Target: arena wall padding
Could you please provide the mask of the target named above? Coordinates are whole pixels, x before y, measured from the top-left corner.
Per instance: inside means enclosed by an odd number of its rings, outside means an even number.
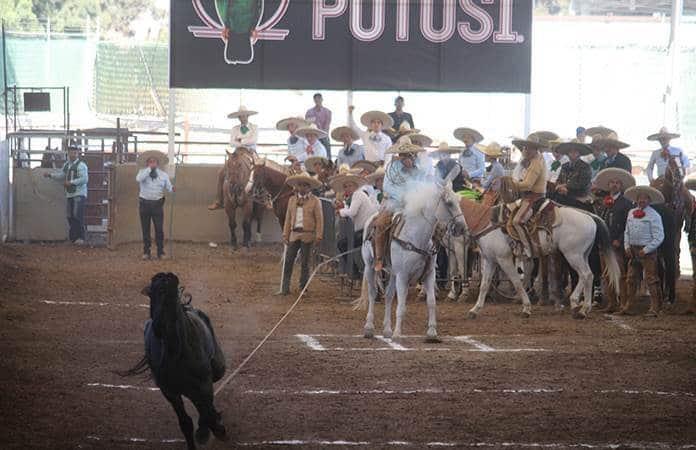
[[[167,195],[164,210],[164,226],[165,238],[169,237],[171,209],[173,204],[173,239],[177,241],[229,243],[229,230],[224,210],[210,211],[206,208],[214,199],[219,165],[181,165],[176,168],[176,193]],[[109,247],[114,248],[120,244],[141,241],[142,237],[138,212],[138,185],[135,180],[137,169],[136,164],[125,164],[112,167],[110,196],[111,208],[109,227]],[[271,211],[265,211],[263,219],[262,234],[262,242],[281,242],[281,231],[277,219]],[[241,219],[238,214],[236,235],[240,244],[242,236]],[[256,222],[252,226],[252,239],[255,239]]]
[[[56,169],[26,168],[16,168],[13,173],[14,217],[14,232],[12,238],[19,241],[60,241],[68,239],[68,228],[66,216],[66,202],[65,193],[62,182],[43,177],[43,173],[56,172]]]

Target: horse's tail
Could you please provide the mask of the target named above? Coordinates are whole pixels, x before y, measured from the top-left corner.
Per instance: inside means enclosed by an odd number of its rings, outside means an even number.
[[[369,298],[368,291],[368,284],[366,279],[363,275],[361,286],[361,294],[359,298],[355,299],[352,303],[354,311],[361,310],[365,310],[367,306]]]
[[[147,356],[143,356],[137,364],[131,368],[125,371],[115,371],[116,374],[122,377],[136,376],[147,372],[150,368]]]
[[[593,214],[587,214],[594,220],[596,227],[595,243],[603,256],[604,262],[604,275],[608,277],[609,283],[609,287],[613,289],[616,294],[620,295],[620,286],[621,270],[612,246],[609,230],[603,219]]]

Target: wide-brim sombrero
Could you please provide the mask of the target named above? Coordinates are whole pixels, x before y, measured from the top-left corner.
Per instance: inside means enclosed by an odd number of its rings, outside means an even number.
[[[559,135],[550,131],[542,130],[540,131],[536,131],[530,134],[530,136],[537,136],[542,144],[543,143],[545,148],[550,148],[552,142],[559,139]]]
[[[361,122],[365,127],[370,127],[372,120],[380,120],[384,129],[392,128],[394,124],[393,119],[387,114],[381,111],[368,111],[361,116]]]
[[[450,146],[447,141],[443,141],[439,143],[438,148],[431,151],[431,153],[456,154],[462,152],[462,147]]]
[[[366,178],[355,174],[347,173],[345,174],[340,174],[335,176],[330,179],[329,184],[332,190],[338,194],[342,193],[344,190],[343,185],[349,182],[355,183],[357,187],[362,186],[367,183]]]
[[[144,167],[147,165],[147,161],[152,158],[156,159],[160,168],[166,167],[169,161],[168,156],[164,153],[160,151],[154,150],[148,150],[150,151],[139,152],[136,161],[139,167]]]
[[[593,149],[590,145],[575,141],[569,142],[564,142],[557,145],[554,149],[554,151],[561,154],[568,155],[571,151],[575,150],[579,152],[580,156],[585,156],[593,153]]]
[[[490,157],[498,157],[502,156],[502,147],[496,142],[490,142],[487,146],[481,145],[477,145],[476,148],[481,152],[486,155]]]
[[[295,189],[299,184],[304,183],[308,184],[312,189],[320,188],[321,182],[304,171],[303,173],[297,175],[293,175],[287,178],[286,183]]]
[[[535,149],[539,149],[544,148],[549,143],[542,142],[539,136],[531,134],[525,139],[519,138],[513,138],[511,142],[516,147],[521,150],[524,147]]]
[[[327,133],[319,128],[313,123],[307,126],[303,127],[296,130],[295,135],[301,137],[306,138],[306,136],[310,134],[314,134],[320,139],[327,137]]]
[[[622,149],[629,147],[630,145],[626,143],[619,140],[616,133],[612,132],[605,137],[597,134],[593,140],[591,145],[595,146],[596,145],[602,147],[608,147]]]
[[[598,135],[602,137],[606,137],[612,133],[617,134],[614,130],[604,126],[601,125],[592,127],[586,129],[585,134],[587,136],[593,137]]]
[[[236,118],[238,118],[244,116],[249,116],[257,114],[257,112],[252,110],[248,110],[245,106],[240,106],[238,110],[229,114],[228,114],[227,118],[231,119]]]
[[[464,137],[468,135],[472,137],[474,143],[480,143],[484,138],[482,134],[476,130],[471,128],[465,127],[461,127],[454,130],[453,135],[457,140],[464,142]]]
[[[377,169],[378,165],[373,162],[366,160],[361,160],[356,162],[349,168],[352,169],[356,169],[370,173],[374,173]]]
[[[294,124],[298,128],[307,127],[312,123],[300,117],[288,117],[277,122],[276,129],[280,131],[286,131],[290,124]]]
[[[340,126],[335,128],[331,132],[331,138],[336,141],[342,141],[342,136],[345,134],[349,134],[353,140],[359,140],[359,135],[353,129],[347,126]]]
[[[408,137],[412,143],[422,147],[427,147],[431,146],[433,142],[432,138],[420,133],[412,133],[414,134],[409,134],[407,135]]]
[[[662,127],[659,132],[651,135],[647,137],[647,140],[652,141],[658,141],[662,139],[676,139],[680,137],[681,135],[677,133],[672,133],[668,131],[666,127]]]
[[[384,167],[378,167],[376,171],[372,173],[365,177],[368,183],[373,183],[379,179],[384,177],[386,172],[385,171]]]
[[[608,183],[612,180],[617,180],[621,181],[623,190],[626,190],[636,185],[635,179],[630,173],[623,169],[617,168],[607,168],[598,172],[594,182],[595,186],[602,191],[609,191]]]
[[[638,202],[638,196],[642,194],[647,194],[650,198],[650,202],[655,204],[664,202],[664,197],[661,192],[654,188],[649,186],[635,186],[628,189],[624,194],[625,197],[634,202]]]
[[[397,142],[397,143],[388,148],[385,152],[387,154],[416,154],[426,151],[422,146],[417,145],[410,142]]]
[[[320,156],[314,156],[307,158],[304,162],[304,164],[308,171],[313,171],[315,166],[315,165],[319,164],[323,167],[325,167],[328,163],[329,165],[329,161],[327,158]]]

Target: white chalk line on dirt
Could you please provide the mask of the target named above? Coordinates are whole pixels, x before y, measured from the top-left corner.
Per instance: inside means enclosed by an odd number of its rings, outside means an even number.
[[[677,444],[662,442],[623,442],[601,443],[545,443],[523,442],[472,442],[450,441],[437,441],[421,442],[397,440],[378,442],[363,441],[319,439],[279,439],[248,442],[237,442],[228,444],[239,446],[250,447],[283,446],[346,446],[415,447],[419,448],[426,447],[502,448],[577,448],[600,449],[618,449],[622,448],[645,449],[691,449],[696,448],[696,444]],[[106,438],[89,434],[86,439],[92,441],[131,443],[141,443],[178,444],[186,441],[177,438],[161,439],[134,437]]]
[[[136,305],[124,303],[118,303],[96,302],[72,301],[61,301],[41,300],[40,303],[51,305],[74,306],[97,306],[101,307],[106,306],[131,307],[149,308],[149,305],[145,304],[138,304]]]
[[[317,351],[324,351],[327,349],[322,346],[320,342],[314,337],[309,335],[298,334],[297,337],[311,349]]]
[[[388,346],[394,350],[401,351],[407,351],[408,349],[406,348],[389,338],[386,338],[382,336],[377,336],[376,338],[382,342],[386,343]]]
[[[134,390],[159,391],[159,388],[153,387],[140,386],[128,385],[117,384],[97,383],[89,383],[85,386],[92,387],[96,387],[108,389]]]

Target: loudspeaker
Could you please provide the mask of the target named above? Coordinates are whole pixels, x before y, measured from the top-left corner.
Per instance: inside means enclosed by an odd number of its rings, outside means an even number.
[[[24,112],[46,112],[50,111],[50,94],[46,92],[26,92],[23,94],[24,102]]]

